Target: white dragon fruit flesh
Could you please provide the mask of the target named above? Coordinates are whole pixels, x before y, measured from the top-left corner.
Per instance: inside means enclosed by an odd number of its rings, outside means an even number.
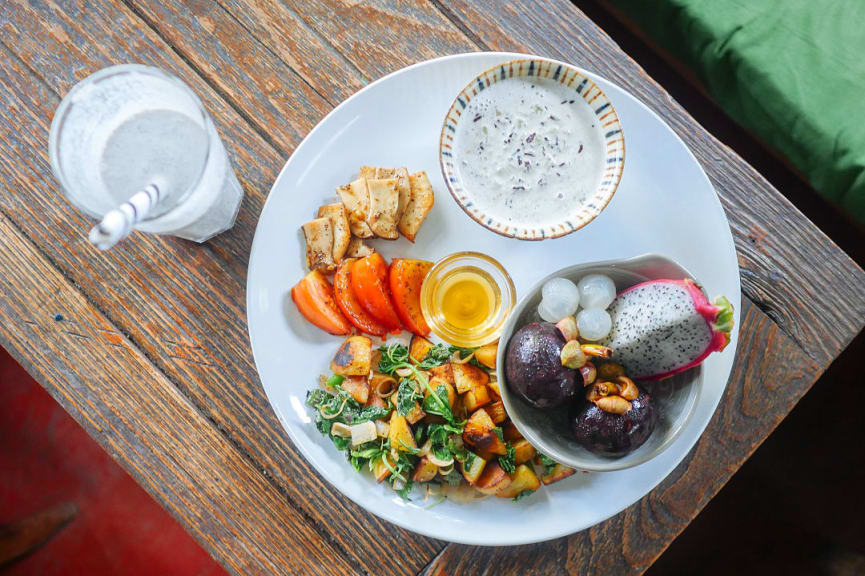
[[[713,303],[709,302],[695,282],[689,279],[680,280],[660,279],[638,284],[620,292],[608,309],[612,319],[612,331],[600,343],[613,349],[613,359],[624,366],[630,377],[643,380],[658,380],[699,365],[711,352],[723,350],[730,340],[730,333],[734,322],[732,305],[722,296],[715,299]]]

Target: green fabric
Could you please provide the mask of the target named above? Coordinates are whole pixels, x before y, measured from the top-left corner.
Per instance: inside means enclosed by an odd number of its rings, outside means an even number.
[[[865,224],[865,0],[607,0],[656,43],[694,71],[720,106],[733,118],[798,167],[815,188],[859,222]]]

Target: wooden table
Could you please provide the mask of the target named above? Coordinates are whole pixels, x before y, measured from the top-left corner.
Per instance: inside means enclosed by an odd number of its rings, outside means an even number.
[[[619,573],[643,571],[687,525],[776,426],[865,323],[865,273],[739,157],[708,134],[579,10],[564,0],[546,2],[543,10],[530,1],[391,2],[236,0],[109,0],[90,6],[81,0],[8,0],[0,11],[0,262],[0,343],[220,562],[234,573],[337,574],[496,574]],[[249,347],[244,308],[245,271],[256,220],[272,181],[301,138],[335,105],[372,80],[401,67],[436,56],[476,50],[514,50],[558,58],[599,73],[632,92],[667,121],[698,157],[723,202],[736,240],[744,295],[738,359],[724,400],[696,448],[660,486],[625,512],[587,531],[544,544],[498,549],[451,545],[410,533],[376,519],[334,491],[297,453],[272,412],[257,377]],[[85,240],[90,223],[66,203],[51,176],[46,152],[49,123],[61,96],[76,82],[99,68],[122,62],[142,62],[170,70],[192,86],[214,116],[247,195],[235,228],[202,246],[170,238],[137,235],[106,255],[97,253]]]

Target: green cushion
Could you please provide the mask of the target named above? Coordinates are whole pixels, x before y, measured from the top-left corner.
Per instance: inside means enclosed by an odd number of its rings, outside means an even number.
[[[785,157],[807,177],[814,187],[860,223],[865,223],[865,0],[607,0],[658,45],[695,71],[712,97],[735,120]]]

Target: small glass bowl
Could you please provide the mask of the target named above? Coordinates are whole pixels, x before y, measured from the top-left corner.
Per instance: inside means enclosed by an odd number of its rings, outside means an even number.
[[[477,347],[491,342],[498,338],[507,319],[516,302],[516,291],[512,280],[502,265],[495,259],[482,253],[466,251],[454,253],[437,261],[427,274],[422,286],[420,298],[422,313],[432,332],[451,345],[462,347]],[[474,268],[494,284],[495,301],[492,312],[481,326],[469,329],[456,326],[446,320],[439,308],[437,291],[443,280],[453,273],[468,268]]]

